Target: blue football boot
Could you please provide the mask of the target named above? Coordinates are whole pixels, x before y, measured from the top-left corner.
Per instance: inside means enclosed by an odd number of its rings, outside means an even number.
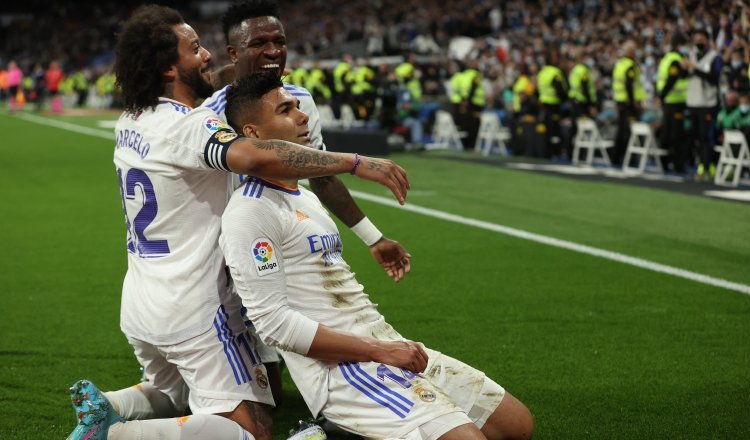
[[[104,395],[94,384],[87,380],[80,380],[73,385],[70,389],[71,401],[76,414],[78,424],[71,434],[69,435],[68,440],[106,440],[109,427],[113,424],[125,421],[122,417],[113,410],[109,401]]]

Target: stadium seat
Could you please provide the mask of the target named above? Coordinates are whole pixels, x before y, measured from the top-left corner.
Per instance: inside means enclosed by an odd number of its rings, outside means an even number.
[[[475,151],[480,152],[486,156],[490,154],[495,147],[500,154],[507,156],[508,152],[506,147],[506,143],[510,138],[510,133],[508,129],[502,126],[501,122],[498,116],[495,112],[481,112],[480,124],[475,145]]]
[[[347,104],[342,104],[340,111],[341,111],[340,118],[340,126],[344,129],[349,129],[355,125],[359,125],[355,117],[354,112],[351,106]]]
[[[334,113],[332,109],[329,105],[323,104],[316,107],[318,108],[321,126],[324,128],[337,128],[341,126],[340,121],[336,118]]]
[[[744,168],[750,169],[750,150],[745,136],[741,131],[735,130],[728,130],[724,132],[724,141],[717,149],[720,155],[714,180],[715,185],[738,187],[742,172]],[[736,148],[738,155],[733,154]]]
[[[603,140],[596,123],[593,119],[587,118],[578,118],[576,122],[577,126],[577,130],[574,142],[574,146],[572,158],[572,163],[577,166],[580,162],[580,154],[581,150],[585,151],[586,157],[584,163],[589,166],[593,166],[595,162],[597,162],[607,166],[611,166],[611,162],[607,150],[615,145],[612,140]],[[598,151],[600,157],[596,157]]]
[[[432,142],[425,145],[425,149],[455,149],[463,152],[463,143],[461,138],[466,136],[467,134],[458,130],[451,113],[444,110],[437,110],[435,114],[435,121],[432,134]]]
[[[660,157],[669,154],[666,150],[660,149],[657,144],[651,128],[647,123],[639,122],[633,122],[630,126],[631,132],[623,162],[622,170],[627,173],[640,175],[644,173],[649,165],[650,159],[654,162],[651,170],[659,173],[663,173],[663,169]],[[636,166],[630,166],[633,160],[637,161]]]

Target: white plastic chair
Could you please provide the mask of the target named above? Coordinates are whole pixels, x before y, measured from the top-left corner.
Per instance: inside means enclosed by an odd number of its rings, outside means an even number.
[[[425,149],[455,149],[463,152],[463,143],[461,138],[467,134],[464,132],[460,132],[456,126],[452,114],[444,110],[437,110],[435,113],[435,120],[432,135],[433,141],[425,145]]]
[[[650,126],[646,123],[640,122],[633,122],[630,126],[631,133],[623,162],[622,171],[632,174],[643,174],[646,170],[650,159],[653,163],[651,170],[659,173],[663,173],[663,169],[660,157],[669,154],[666,150],[660,149],[657,144]],[[638,163],[634,166],[630,166],[633,159]]]
[[[340,124],[343,129],[347,130],[351,128],[357,122],[354,114],[353,110],[350,105],[346,104],[342,104],[340,108]]]
[[[714,180],[715,185],[738,187],[742,172],[744,168],[750,169],[750,150],[746,138],[742,132],[737,130],[728,130],[724,132],[724,140],[721,146],[717,147],[720,155]],[[734,154],[733,147],[737,147],[738,151],[737,157]]]
[[[318,109],[321,126],[324,128],[336,128],[341,126],[340,121],[336,118],[334,113],[332,109],[329,105],[323,104],[317,107]]]
[[[492,112],[481,112],[480,124],[475,145],[475,152],[481,152],[485,157],[492,152],[493,148],[497,148],[500,154],[508,156],[508,152],[505,144],[510,138],[510,133],[508,129],[504,127],[496,113]]]
[[[595,121],[589,118],[579,117],[576,122],[577,126],[577,130],[574,142],[574,147],[572,157],[572,163],[577,166],[580,162],[580,155],[581,149],[585,151],[586,157],[584,161],[585,165],[592,166],[596,162],[600,162],[607,166],[611,166],[611,162],[608,154],[607,149],[614,146],[614,141],[602,139]],[[598,151],[599,157],[595,157]]]

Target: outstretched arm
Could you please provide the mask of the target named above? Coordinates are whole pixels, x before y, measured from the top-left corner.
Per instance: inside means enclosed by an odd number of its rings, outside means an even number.
[[[326,176],[310,179],[310,186],[312,190],[329,210],[365,242],[374,258],[392,279],[398,283],[410,269],[410,255],[399,243],[384,236],[365,216],[354,200],[343,182],[336,176]]]
[[[403,205],[410,185],[405,170],[390,160],[343,153],[327,152],[280,140],[261,140],[242,137],[232,142],[226,156],[226,163],[229,169],[235,173],[246,174],[273,179],[298,179],[320,177],[348,172],[363,179],[379,183],[389,188],[399,202]]]

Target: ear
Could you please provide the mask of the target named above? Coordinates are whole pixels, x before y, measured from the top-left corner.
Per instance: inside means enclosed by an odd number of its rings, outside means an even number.
[[[260,138],[260,135],[258,131],[258,126],[254,124],[247,124],[243,126],[242,131],[245,137],[252,138]]]
[[[227,51],[230,61],[234,64],[236,64],[238,60],[236,49],[231,45],[227,45]]]
[[[162,72],[162,76],[167,83],[174,82],[177,76],[177,66],[173,64],[170,68]]]

